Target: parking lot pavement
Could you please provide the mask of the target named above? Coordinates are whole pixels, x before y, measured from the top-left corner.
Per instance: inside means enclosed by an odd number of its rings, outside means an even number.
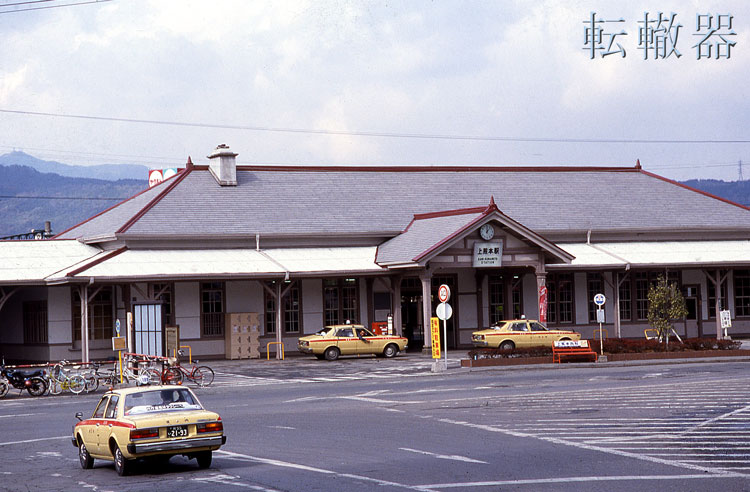
[[[270,360],[262,359],[206,361],[214,370],[216,375],[214,385],[220,386],[229,385],[250,386],[274,384],[306,383],[380,379],[420,376],[432,373],[433,360],[431,356],[419,353],[406,353],[391,359],[384,359],[371,356],[355,357],[343,357],[336,361],[323,361],[307,356],[292,356],[282,360]],[[460,358],[466,358],[466,351],[456,351],[453,357],[449,356],[448,370],[460,370]]]

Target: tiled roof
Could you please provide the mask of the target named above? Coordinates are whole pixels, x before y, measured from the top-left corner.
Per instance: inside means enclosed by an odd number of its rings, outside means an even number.
[[[182,174],[169,188],[156,187],[64,233],[58,237],[90,237],[113,234],[118,230],[125,236],[206,235],[371,235],[394,236],[405,229],[415,214],[482,206],[493,196],[500,210],[514,220],[541,234],[568,231],[611,231],[714,230],[718,229],[750,231],[750,211],[744,208],[637,169],[611,168],[521,168],[312,168],[240,167],[237,172],[238,186],[220,186],[204,166]],[[160,192],[162,197],[147,206]]]

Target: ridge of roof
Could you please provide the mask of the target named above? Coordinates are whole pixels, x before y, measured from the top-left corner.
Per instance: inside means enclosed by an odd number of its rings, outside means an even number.
[[[638,168],[632,167],[586,166],[461,166],[332,166],[268,165],[247,165],[237,164],[237,171],[243,171],[270,172],[274,171],[297,172],[420,172],[637,172]],[[194,169],[201,170],[208,170],[208,165],[194,165]]]
[[[639,164],[638,170],[640,173],[650,177],[655,178],[690,191],[698,193],[710,198],[735,206],[744,210],[750,211],[750,207],[742,205],[727,199],[699,189],[690,186],[668,178],[656,174],[642,169]]]
[[[86,264],[72,270],[66,273],[64,277],[73,277],[77,275],[82,272],[87,270],[94,266],[104,262],[128,250],[128,246],[124,246],[120,248],[105,254]]]
[[[117,234],[125,232],[160,201],[173,189],[192,172],[196,168],[188,157],[188,165],[185,170],[175,176],[169,184],[155,197],[133,216],[115,232]]]
[[[169,178],[151,187],[146,188],[132,196],[115,204],[100,212],[56,234],[51,239],[67,239],[78,240],[74,238],[61,238],[59,237],[78,227],[91,221],[96,218],[101,216],[122,205],[142,195],[143,194],[153,190],[164,183],[169,183],[173,178]],[[187,171],[183,171],[177,174],[178,177]],[[163,194],[166,190],[166,187],[161,193]]]

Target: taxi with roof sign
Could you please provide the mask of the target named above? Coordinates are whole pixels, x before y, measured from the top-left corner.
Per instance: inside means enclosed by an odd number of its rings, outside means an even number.
[[[497,322],[490,328],[472,333],[472,342],[475,347],[488,348],[496,348],[511,350],[517,347],[522,348],[540,346],[552,347],[554,341],[567,340],[580,340],[582,334],[569,330],[551,330],[537,320],[519,319],[521,320],[506,320]]]
[[[298,338],[298,350],[303,353],[315,355],[318,359],[335,360],[341,355],[372,355],[389,358],[394,357],[400,352],[407,348],[408,338],[391,335],[376,335],[362,325],[350,324],[327,326],[315,334]]]
[[[92,469],[95,459],[113,462],[118,475],[126,475],[133,467],[136,460],[142,458],[168,459],[175,455],[183,455],[191,459],[196,458],[199,468],[208,468],[211,464],[213,451],[219,449],[226,441],[223,431],[223,422],[217,413],[206,410],[193,392],[187,387],[171,385],[116,389],[105,393],[99,401],[91,417],[84,420],[82,412],[75,414],[79,421],[73,427],[72,444],[77,447],[81,468]]]

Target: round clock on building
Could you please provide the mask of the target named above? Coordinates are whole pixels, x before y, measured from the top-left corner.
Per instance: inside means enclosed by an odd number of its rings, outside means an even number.
[[[491,240],[494,237],[495,231],[492,225],[488,223],[482,226],[479,231],[482,238],[483,239],[487,241]]]

